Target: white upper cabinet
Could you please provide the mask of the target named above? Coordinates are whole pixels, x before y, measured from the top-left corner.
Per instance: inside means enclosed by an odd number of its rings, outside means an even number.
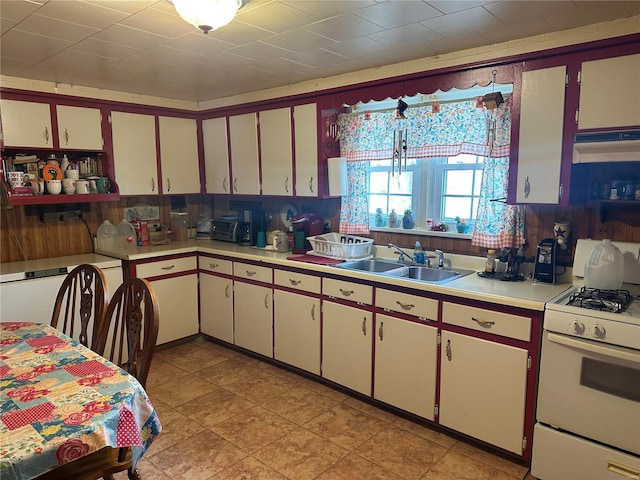
[[[316,104],[295,105],[293,110],[294,120],[295,160],[295,196],[314,197],[318,196],[318,150],[317,115]]]
[[[59,147],[65,149],[102,150],[104,145],[102,136],[101,119],[101,113],[99,108],[90,108],[59,105],[56,108],[58,124],[58,129]]]
[[[548,204],[558,204],[560,194],[560,180],[564,118],[566,66],[559,66],[551,68],[523,72],[521,101],[516,199],[517,203]]]
[[[49,103],[39,103],[4,99],[0,99],[0,104],[2,119],[2,130],[4,138],[4,145],[14,147],[42,147],[49,148],[53,147],[50,107]]]
[[[640,125],[640,54],[629,55],[586,62],[581,65],[580,84],[580,91],[578,129],[609,128],[636,126]]]
[[[230,151],[231,149],[231,166],[233,178],[231,187],[233,194],[245,194],[260,195],[258,150],[257,123],[257,117],[255,113],[249,113],[229,117]]]
[[[187,194],[200,192],[200,182],[197,131],[197,124],[196,119],[159,116],[160,148],[162,180],[162,194]]]
[[[227,135],[227,126],[226,117],[210,119],[202,121],[206,190],[207,193],[221,194],[230,194],[229,159]]]
[[[113,147],[113,156],[115,176],[121,195],[152,195],[158,193],[155,116],[151,115],[120,112],[113,111],[111,116]]]
[[[293,196],[293,168],[291,122],[291,112],[289,107],[259,112],[260,143],[262,182],[262,195]]]

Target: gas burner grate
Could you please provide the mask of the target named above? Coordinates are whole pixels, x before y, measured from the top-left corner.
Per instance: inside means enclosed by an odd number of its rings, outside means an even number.
[[[625,290],[606,290],[584,287],[571,295],[567,304],[590,309],[618,313],[622,312],[632,302],[632,297],[629,291]]]

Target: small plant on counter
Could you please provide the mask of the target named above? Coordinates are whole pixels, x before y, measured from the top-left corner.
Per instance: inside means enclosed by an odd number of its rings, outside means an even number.
[[[388,217],[388,221],[389,227],[394,228],[398,226],[398,221],[397,214],[394,208],[393,210],[392,208],[391,212]]]
[[[407,209],[404,211],[404,215],[402,220],[402,224],[404,229],[412,229],[414,228],[414,224],[411,209]]]
[[[383,215],[382,208],[376,208],[376,213],[374,219],[374,224],[376,227],[380,227],[384,226],[384,219]]]
[[[456,218],[455,216],[456,224],[456,228],[458,233],[462,234],[467,233],[468,229],[468,226],[465,219],[461,219],[458,215]]]

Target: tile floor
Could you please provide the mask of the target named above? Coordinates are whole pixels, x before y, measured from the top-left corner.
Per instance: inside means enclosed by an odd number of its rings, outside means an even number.
[[[139,470],[145,480],[288,480],[532,480],[527,467],[492,454],[442,433],[420,425],[298,375],[200,338],[192,342],[156,353],[147,383],[147,390],[163,424],[163,431],[140,462]],[[126,478],[126,474],[118,474],[118,480]]]

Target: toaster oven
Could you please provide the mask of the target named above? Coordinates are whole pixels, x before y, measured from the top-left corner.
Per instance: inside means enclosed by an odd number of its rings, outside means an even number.
[[[239,222],[235,219],[215,219],[212,221],[211,238],[213,240],[224,241],[236,243],[238,242],[239,228]]]

